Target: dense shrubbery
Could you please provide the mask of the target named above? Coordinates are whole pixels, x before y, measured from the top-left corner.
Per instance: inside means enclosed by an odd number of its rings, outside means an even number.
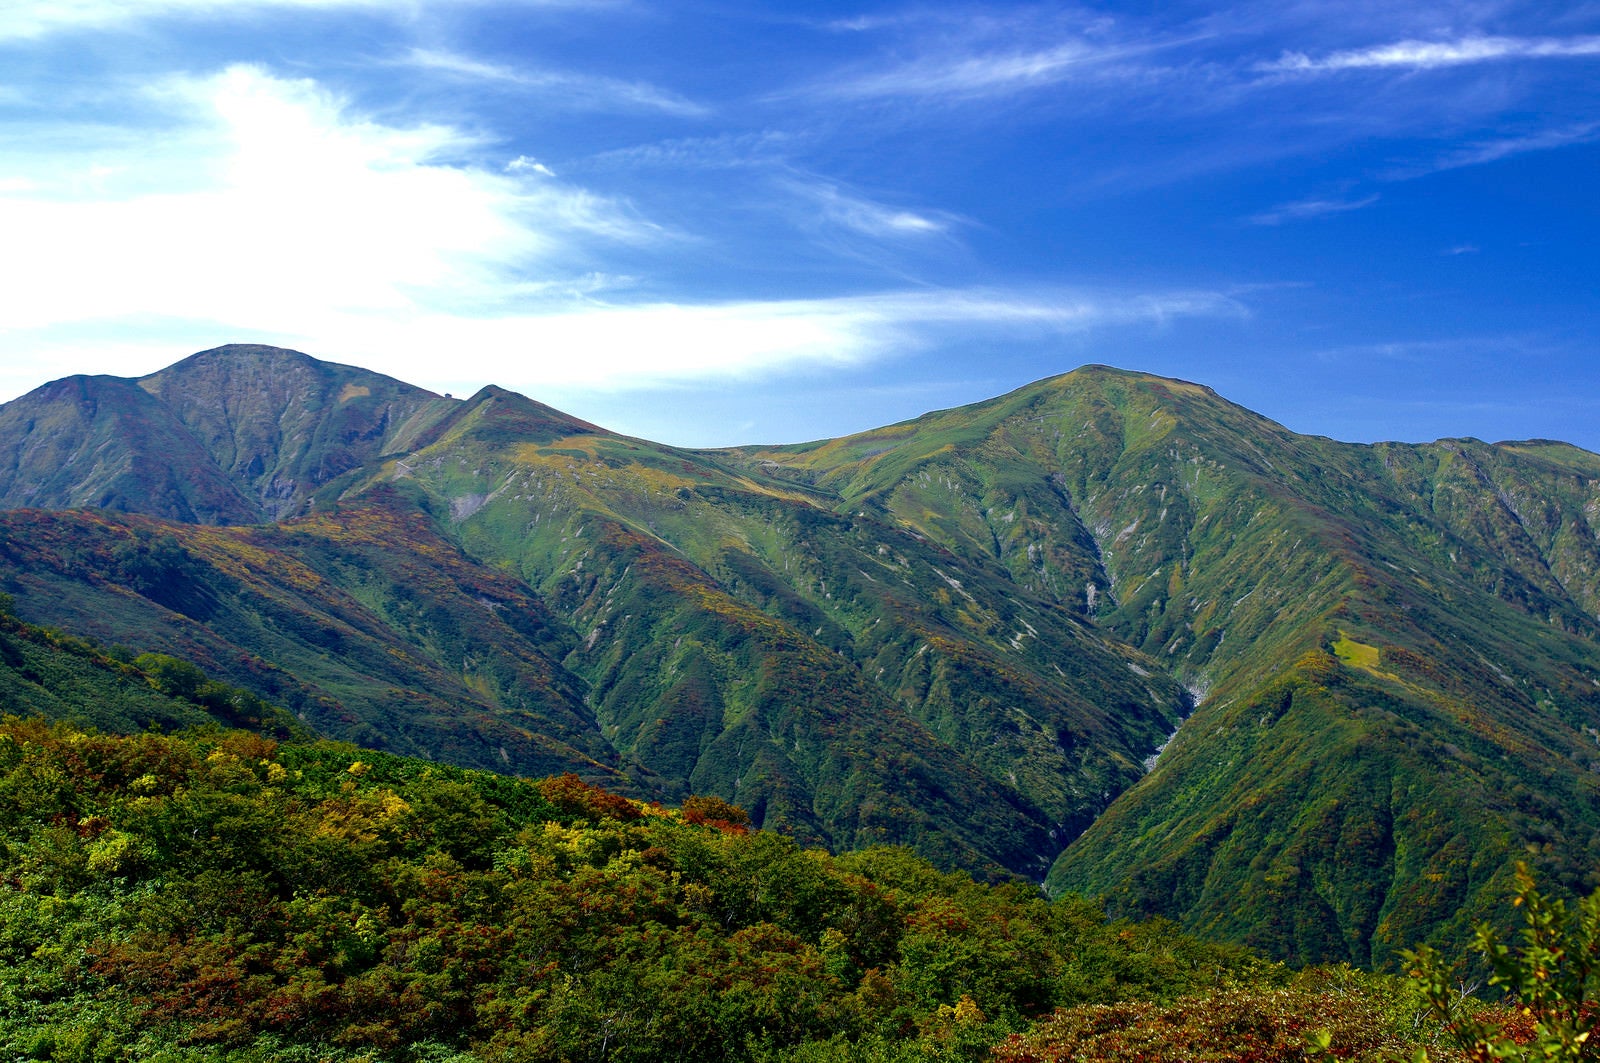
[[[534,784],[329,744],[283,745],[237,730],[117,738],[14,718],[0,725],[0,1053],[10,1058],[77,1060],[633,1060],[750,1060],[756,1063],[997,1059],[1011,1063],[1069,1060],[1299,1060],[1318,1046],[1340,1060],[1409,1055],[1425,1038],[1423,1000],[1394,980],[1343,969],[1297,974],[1233,948],[1202,944],[1162,922],[1108,922],[1095,905],[1072,896],[1050,904],[1028,883],[989,885],[939,871],[903,849],[876,849],[834,857],[745,825],[739,809],[713,797],[691,798],[680,812],[630,802],[566,775]]]
[[[168,729],[215,723],[267,733],[279,738],[306,736],[308,732],[293,716],[250,691],[210,678],[194,663],[159,653],[135,654],[123,646],[107,647],[56,629],[26,623],[13,616],[10,595],[0,594],[0,708],[112,731],[131,732],[154,727]]]
[[[10,1057],[73,1059],[323,1058],[422,1059],[466,1051],[485,1059],[781,1059],[835,1046],[834,1058],[979,1058],[1000,1038],[1057,1006],[1138,996],[1165,997],[1281,978],[1281,971],[1234,949],[1204,946],[1159,925],[1108,924],[1096,908],[1076,899],[1049,905],[1030,884],[985,886],[892,848],[832,857],[746,826],[738,809],[716,798],[691,798],[683,813],[631,803],[567,775],[534,784],[326,744],[280,746],[244,731],[110,737],[31,720],[0,726],[0,1047]]]
[[[0,729],[0,965],[0,1040],[9,1056],[67,1059],[281,1057],[298,1052],[409,1060],[464,1050],[489,1059],[775,1059],[834,1046],[834,1057],[978,1057],[998,1039],[1058,1005],[1191,992],[1279,977],[1278,970],[1235,950],[1204,946],[1158,925],[1113,925],[1081,900],[1047,904],[1030,885],[983,886],[962,875],[943,874],[903,850],[882,849],[833,858],[767,832],[750,832],[736,808],[714,798],[692,798],[683,814],[632,804],[567,776],[534,785],[329,745],[283,746],[240,732],[117,738],[15,720]]]
[[[1389,1060],[1408,1046],[1371,1000],[1362,995],[1291,988],[1245,987],[1163,1003],[1134,1000],[1115,1004],[1083,1006],[1059,1012],[1025,1035],[1012,1036],[993,1054],[999,1063],[1096,1063],[1135,1059],[1151,1063],[1301,1063],[1319,1035],[1337,1049],[1336,1059]]]

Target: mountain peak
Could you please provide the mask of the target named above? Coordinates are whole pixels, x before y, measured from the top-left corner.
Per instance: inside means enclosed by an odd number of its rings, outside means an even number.
[[[77,377],[54,382],[0,409],[0,420],[15,421],[5,436],[13,442],[8,469],[0,477],[0,501],[51,507],[91,506],[205,523],[257,523],[305,513],[312,494],[326,483],[384,453],[413,444],[446,417],[453,403],[431,392],[365,369],[318,360],[299,351],[259,344],[230,344],[197,353],[143,378]]]
[[[320,361],[305,353],[297,350],[273,345],[249,343],[229,343],[193,354],[176,364],[181,365],[188,361],[201,360],[217,357],[235,357],[286,358],[300,361],[308,364]]]
[[[454,423],[462,427],[473,426],[479,431],[487,431],[500,438],[517,438],[527,442],[545,442],[572,435],[613,435],[607,430],[518,393],[496,385],[486,385],[463,403]]]

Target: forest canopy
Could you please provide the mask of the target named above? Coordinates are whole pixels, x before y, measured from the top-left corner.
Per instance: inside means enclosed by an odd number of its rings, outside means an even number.
[[[1048,901],[1033,883],[982,884],[893,847],[834,856],[747,826],[737,806],[703,795],[674,810],[624,799],[569,775],[531,782],[319,742],[290,744],[222,728],[116,738],[64,724],[7,718],[0,727],[0,1043],[7,1058],[79,1060],[713,1060],[1112,1059],[1133,1043],[1154,1059],[1297,1059],[1321,1035],[1337,1058],[1370,1058],[1416,1045],[1424,1001],[1401,982],[1344,968],[1297,973],[1234,947],[1203,943],[1163,922],[1114,922],[1078,896]],[[1256,1055],[1194,1056],[1196,1038],[1214,1047],[1251,1044]]]

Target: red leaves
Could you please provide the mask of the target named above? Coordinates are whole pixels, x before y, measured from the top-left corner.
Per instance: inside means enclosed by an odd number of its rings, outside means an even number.
[[[640,819],[643,815],[639,808],[625,798],[585,783],[572,772],[540,781],[537,786],[542,796],[564,816],[598,821],[607,820],[626,821]]]
[[[1182,998],[1167,1006],[1143,1001],[1062,1009],[1027,1033],[1014,1035],[994,1049],[994,1063],[1109,1063],[1133,1059],[1151,1063],[1304,1063],[1308,1035],[1321,1029],[1331,1032],[1331,1056],[1336,1059],[1364,1058],[1386,1050],[1398,1056],[1404,1046],[1390,1040],[1373,1005],[1356,994],[1281,989],[1239,989],[1211,995]]]
[[[744,809],[729,803],[718,797],[706,795],[692,795],[683,801],[681,808],[683,818],[686,822],[714,827],[727,833],[746,834],[749,828],[749,815]]]

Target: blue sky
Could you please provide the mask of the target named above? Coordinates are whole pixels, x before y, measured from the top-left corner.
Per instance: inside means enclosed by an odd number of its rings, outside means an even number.
[[[1227,4],[781,3],[666,0],[23,0],[0,11],[0,400],[73,372],[140,375],[222,342],[272,342],[460,395],[495,382],[618,430],[687,446],[792,441],[841,434],[980,399],[1091,362],[1193,379],[1296,430],[1352,440],[1557,437],[1600,451],[1600,3],[1328,3],[1306,0]]]

